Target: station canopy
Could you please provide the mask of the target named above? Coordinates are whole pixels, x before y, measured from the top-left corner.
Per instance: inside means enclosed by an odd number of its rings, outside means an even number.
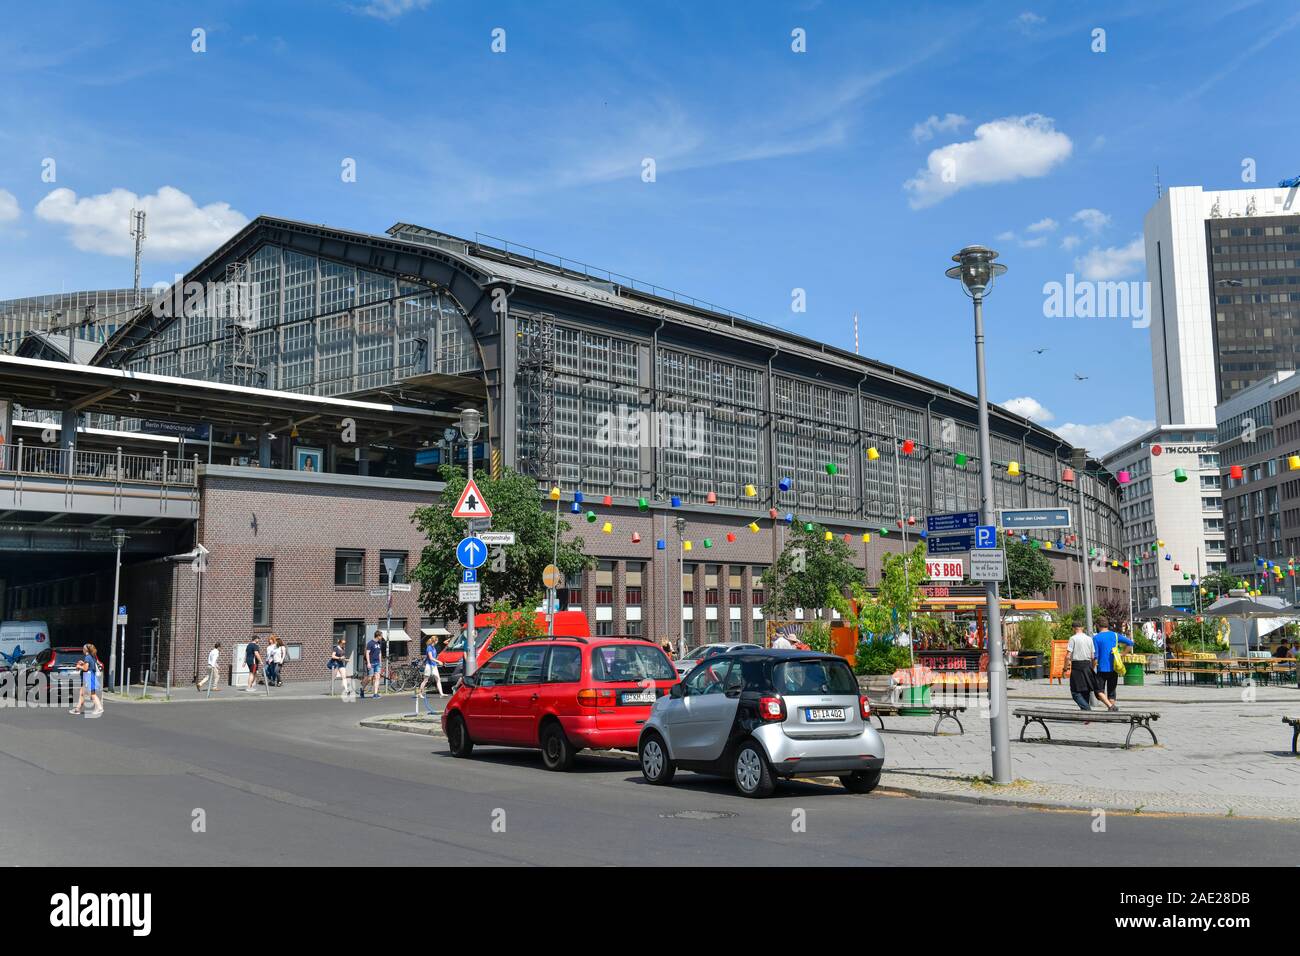
[[[322,444],[338,441],[349,419],[354,427],[356,445],[383,444],[414,448],[437,435],[458,416],[455,411],[386,402],[314,395],[223,383],[5,355],[0,355],[0,397],[25,408],[51,411],[66,410],[124,418],[210,425],[216,429],[248,434],[296,430],[304,440],[316,439]]]

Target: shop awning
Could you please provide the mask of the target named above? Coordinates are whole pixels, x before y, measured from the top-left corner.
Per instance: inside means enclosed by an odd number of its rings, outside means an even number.
[[[420,629],[423,636],[430,637],[435,637],[450,636],[450,632],[446,628],[438,627],[425,627]]]
[[[382,628],[378,628],[384,639],[390,642],[410,642],[410,637],[405,630],[398,628],[394,628],[390,630]]]
[[[917,603],[917,610],[922,612],[971,611],[985,612],[988,600],[982,596],[956,596],[951,598],[937,597],[921,597]],[[999,600],[1000,608],[1019,611],[1043,610],[1048,611],[1058,609],[1057,602],[1048,600],[1015,599],[1003,598]]]

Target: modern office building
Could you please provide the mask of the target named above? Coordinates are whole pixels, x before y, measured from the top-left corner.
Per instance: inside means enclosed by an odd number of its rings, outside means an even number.
[[[424,545],[408,516],[440,495],[436,464],[467,451],[444,436],[466,405],[482,410],[484,429],[472,450],[478,469],[513,468],[564,492],[563,517],[583,539],[594,566],[562,598],[586,612],[594,632],[683,637],[689,642],[766,639],[761,575],[781,553],[789,520],[816,521],[847,541],[868,582],[877,580],[882,554],[901,547],[898,519],[978,508],[976,404],[973,396],[934,380],[627,277],[494,240],[466,239],[405,223],[378,236],[260,216],[189,272],[176,290],[132,315],[84,370],[0,355],[0,384],[69,425],[85,414],[117,414],[122,430],[137,433],[173,422],[182,445],[146,474],[173,478],[140,491],[154,512],[147,524],[125,517],[62,514],[77,489],[51,488],[43,512],[14,510],[0,485],[0,505],[10,510],[0,541],[36,541],[56,553],[56,529],[71,526],[62,548],[95,552],[95,534],[77,531],[88,522],[139,529],[125,576],[134,596],[128,636],[133,648],[165,648],[153,665],[189,675],[201,646],[218,637],[227,645],[273,631],[298,653],[287,676],[318,676],[332,634],[352,641],[378,619],[383,556],[417,561]],[[1094,578],[1099,598],[1125,596],[1118,482],[1097,460],[1066,482],[1072,448],[1049,430],[997,407],[990,410],[997,508],[1067,506],[1087,523],[1089,543],[1111,560]],[[32,617],[77,586],[50,589],[48,567],[11,564],[11,606]],[[394,615],[406,631],[456,627],[456,621],[423,620],[415,591],[395,596]],[[1050,597],[1074,604],[1077,556],[1044,548],[1058,575]],[[192,572],[164,558],[200,543],[211,551],[200,608]],[[601,517],[594,525],[568,510],[576,490]],[[202,307],[177,309],[187,290],[203,290]],[[99,460],[116,483],[125,468],[110,456]],[[27,521],[26,537],[3,532]]]
[[[1208,573],[1224,569],[1226,560],[1222,505],[1215,428],[1211,426],[1159,426],[1103,456],[1103,464],[1122,484],[1120,509],[1124,538],[1124,550],[1129,560],[1134,606],[1138,609],[1158,605],[1194,607],[1197,582]]]
[[[1288,572],[1300,549],[1300,375],[1289,371],[1273,373],[1218,406],[1218,444],[1223,481],[1224,515],[1229,569],[1262,583],[1266,591],[1292,597],[1295,578]],[[1260,561],[1282,566],[1283,588],[1277,588],[1276,576],[1260,566]]]
[[[1266,187],[1211,191],[1197,185],[1168,189],[1147,213],[1144,228],[1147,271],[1150,284],[1150,327],[1157,424],[1181,426],[1214,420],[1214,406],[1275,371],[1295,369],[1300,361],[1300,199],[1296,189]]]
[[[60,339],[69,335],[80,341],[101,342],[112,336],[126,319],[138,311],[147,294],[130,289],[115,289],[50,294],[0,301],[0,353],[15,353],[23,340],[32,332],[51,334],[51,338]]]

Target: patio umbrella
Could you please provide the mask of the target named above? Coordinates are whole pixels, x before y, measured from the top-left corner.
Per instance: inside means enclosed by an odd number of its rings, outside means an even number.
[[[1231,599],[1203,611],[1201,616],[1237,619],[1244,623],[1264,619],[1293,618],[1300,617],[1300,607],[1285,605],[1277,606],[1255,599]],[[1248,653],[1253,650],[1251,646],[1251,630],[1247,629],[1246,641]]]
[[[1134,615],[1135,620],[1146,620],[1170,618],[1175,619],[1184,619],[1193,617],[1193,615],[1172,606],[1161,605],[1147,608]]]

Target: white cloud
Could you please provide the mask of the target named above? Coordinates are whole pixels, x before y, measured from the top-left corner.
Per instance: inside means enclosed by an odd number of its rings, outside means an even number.
[[[904,184],[912,208],[917,209],[935,205],[963,188],[1044,176],[1072,153],[1073,145],[1069,137],[1055,128],[1053,119],[1038,114],[1000,118],[976,127],[974,140],[954,143],[931,151],[927,158],[927,166]]]
[[[1071,217],[1071,221],[1081,223],[1085,229],[1094,234],[1099,232],[1111,222],[1111,216],[1095,208],[1086,208],[1078,211]]]
[[[18,203],[15,197],[11,193],[4,189],[0,189],[0,223],[9,222],[16,220],[20,217],[21,211]]]
[[[1041,423],[1048,422],[1053,418],[1053,414],[1039,402],[1030,396],[1021,396],[999,403],[1004,409],[1029,420]]]
[[[919,143],[931,140],[939,133],[953,132],[970,122],[967,118],[958,114],[948,113],[941,119],[936,115],[932,115],[922,122],[915,125],[912,131],[912,136],[915,142]]]
[[[409,12],[427,8],[432,0],[368,0],[363,5],[354,9],[363,14],[387,21],[391,21],[399,18]]]
[[[1046,245],[1048,237],[1043,234],[1034,238],[1023,240],[1020,244],[1022,248],[1040,248]]]
[[[1095,457],[1100,457],[1155,427],[1155,420],[1144,420],[1131,416],[1123,416],[1107,422],[1092,425],[1069,423],[1054,427],[1053,430],[1072,445],[1085,448]]]
[[[1066,235],[1061,242],[1061,248],[1067,251],[1072,251],[1079,245],[1081,241],[1079,237],[1075,235]]]
[[[1075,270],[1083,279],[1097,281],[1107,281],[1130,277],[1138,274],[1145,263],[1145,249],[1143,239],[1139,236],[1126,246],[1121,247],[1091,248],[1082,256],[1075,259]]]
[[[116,188],[107,193],[80,198],[69,188],[56,188],[39,202],[35,211],[39,219],[69,226],[73,246],[83,251],[119,256],[133,255],[133,241],[129,233],[130,209],[143,209],[146,213],[146,250],[155,258],[170,260],[197,253],[211,251],[248,223],[249,218],[223,201],[199,207],[189,195],[171,186],[163,186],[156,194],[141,196],[122,188]]]
[[[1034,28],[1046,22],[1045,18],[1031,11],[1027,11],[1022,13],[1013,21],[1018,28],[1027,33]]]
[[[1046,217],[1026,227],[1026,231],[1031,233],[1055,231],[1059,225],[1056,220]]]

